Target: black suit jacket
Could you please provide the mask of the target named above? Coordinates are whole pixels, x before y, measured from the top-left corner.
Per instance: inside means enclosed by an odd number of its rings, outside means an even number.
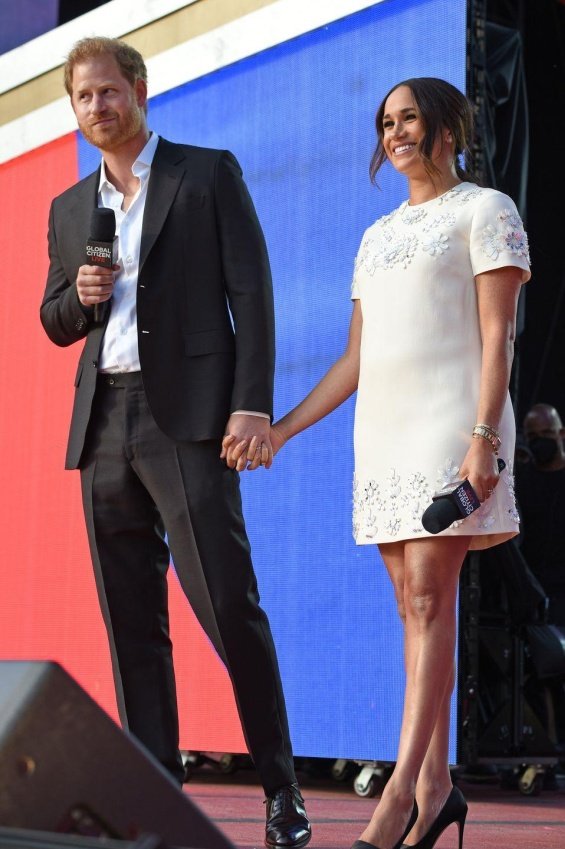
[[[154,157],[144,213],[137,292],[137,322],[141,370],[150,409],[159,427],[177,442],[222,438],[229,413],[239,408],[272,414],[274,359],[274,321],[271,276],[264,237],[237,161],[229,152],[170,143],[161,138]],[[105,326],[93,323],[93,309],[80,305],[75,283],[79,267],[85,263],[85,248],[92,211],[97,202],[99,170],[54,199],[51,206],[48,237],[50,264],[40,317],[47,334],[56,345],[67,346],[86,337],[75,379],[75,398],[65,467],[78,468],[94,396],[100,347]]]

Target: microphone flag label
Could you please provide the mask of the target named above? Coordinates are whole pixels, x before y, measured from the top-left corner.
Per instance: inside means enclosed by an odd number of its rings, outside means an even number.
[[[474,490],[468,480],[465,480],[456,488],[452,494],[453,497],[462,517],[466,517],[480,507],[480,502]]]
[[[432,496],[432,502],[442,499],[448,498],[456,507],[459,512],[461,517],[464,518],[480,507],[480,502],[473,488],[467,479],[464,479],[453,483],[449,485],[437,492]]]
[[[98,242],[90,238],[86,244],[86,260],[89,265],[98,265],[102,268],[111,268],[116,263],[117,243],[117,237],[111,242]]]
[[[115,251],[113,242],[102,242],[89,240],[86,245],[86,255],[88,264],[107,268],[111,268],[114,264],[114,255]]]

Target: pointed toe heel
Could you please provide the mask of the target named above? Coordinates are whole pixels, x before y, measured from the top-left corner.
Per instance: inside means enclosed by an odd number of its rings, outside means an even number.
[[[395,843],[392,849],[401,849],[404,840],[413,827],[418,817],[418,810],[416,802],[414,802],[413,808],[407,825],[403,833],[397,843]],[[368,842],[361,840],[357,840],[352,844],[351,849],[378,849],[380,848]]]
[[[463,836],[464,828],[468,807],[464,797],[459,788],[453,787],[439,814],[430,827],[428,831],[417,843],[412,845],[403,844],[398,849],[432,849],[441,835],[448,827],[454,823],[458,824],[459,849],[463,849]]]

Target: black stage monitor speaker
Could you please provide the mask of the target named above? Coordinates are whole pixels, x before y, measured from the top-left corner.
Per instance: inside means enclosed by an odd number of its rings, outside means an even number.
[[[117,727],[113,721],[56,662],[0,661],[0,826],[132,841],[147,833],[158,835],[164,843],[177,847],[197,847],[201,849],[234,849],[233,845],[183,792],[141,744]]]

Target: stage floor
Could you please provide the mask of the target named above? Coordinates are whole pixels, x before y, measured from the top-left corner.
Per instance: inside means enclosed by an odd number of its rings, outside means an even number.
[[[503,789],[497,784],[476,784],[461,780],[457,782],[470,804],[465,830],[464,849],[565,849],[565,782],[561,779],[557,790],[545,790],[537,797],[524,796],[516,789]],[[239,848],[263,847],[264,813],[262,788],[244,772],[231,776],[222,776],[198,770],[184,790]],[[320,779],[300,774],[299,778],[313,827],[313,837],[310,846],[322,849],[348,849],[360,833],[378,799],[362,798],[356,795],[351,784],[340,784],[329,779]],[[436,849],[457,849],[457,826],[451,826],[436,844]]]

